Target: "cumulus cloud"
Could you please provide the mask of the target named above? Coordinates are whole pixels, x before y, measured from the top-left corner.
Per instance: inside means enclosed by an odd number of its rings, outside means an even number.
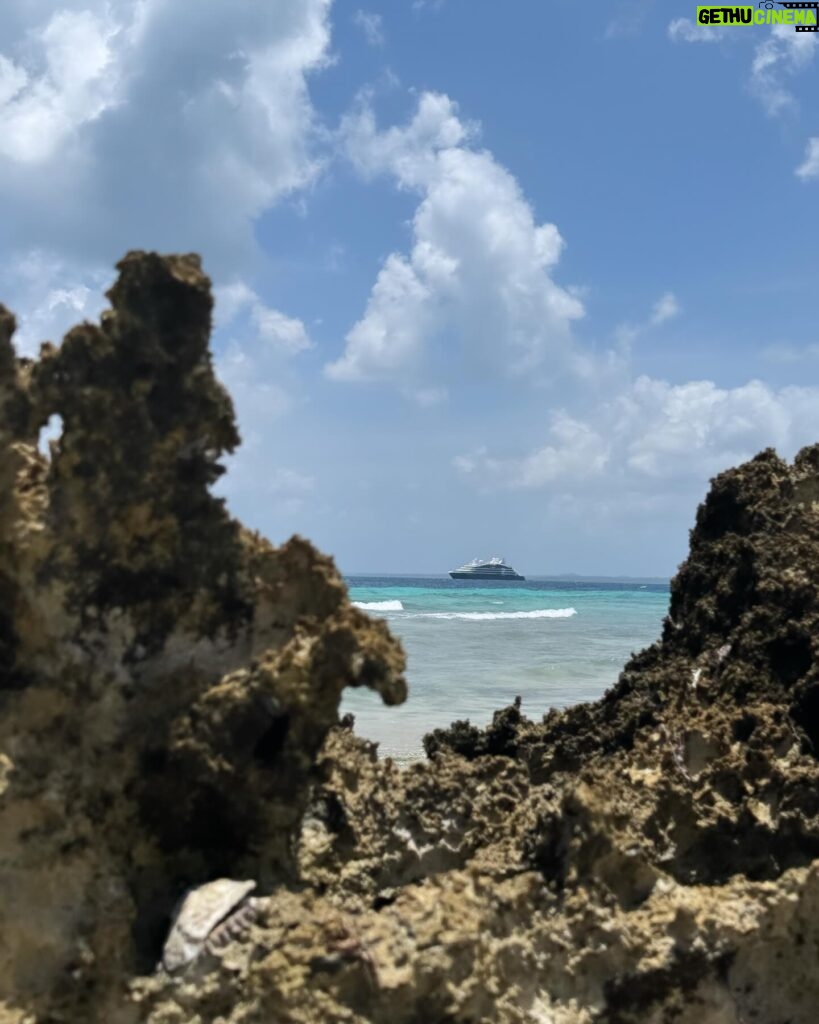
[[[347,154],[362,175],[390,174],[400,188],[421,196],[412,221],[412,246],[408,253],[392,252],[382,264],[362,317],[347,334],[345,352],[325,369],[330,378],[349,381],[384,380],[404,383],[422,377],[429,364],[440,358],[442,339],[452,342],[475,364],[497,372],[519,373],[547,363],[554,367],[579,369],[582,360],[572,346],[570,327],[585,312],[579,299],[551,277],[564,243],[555,225],[538,223],[515,178],[486,151],[475,148],[476,127],[460,119],[456,105],[446,96],[425,92],[412,119],[405,125],[380,131],[368,105],[344,121],[343,132]]]
[[[795,174],[803,180],[803,181],[819,177],[819,137],[814,137],[809,139],[806,149],[805,158],[803,162],[796,170]]]
[[[553,416],[545,445],[517,456],[497,458],[485,447],[453,460],[460,475],[475,482],[481,489],[533,489],[557,482],[570,490],[583,486],[599,488],[624,487],[629,493],[683,480],[703,484],[710,476],[748,458],[764,447],[773,446],[789,457],[804,444],[812,443],[819,433],[819,389],[789,387],[776,391],[758,380],[732,389],[719,388],[712,381],[696,381],[678,385],[642,376],[619,395],[582,419],[561,412]]]
[[[99,10],[61,10],[53,14],[36,32],[37,46],[30,59],[32,71],[4,56],[0,64],[0,156],[22,164],[41,164],[53,158],[75,132],[116,104],[121,83],[119,63],[116,58],[116,37],[120,30],[116,22],[104,7]]]
[[[275,204],[302,194],[320,172],[328,144],[309,96],[310,78],[329,62],[330,0],[279,0],[271,5],[212,0],[205,4],[159,0],[10,0],[0,5],[0,189],[2,300],[19,315],[18,349],[32,355],[43,339],[58,341],[67,328],[85,318],[94,320],[105,305],[104,289],[114,275],[110,264],[130,248],[201,251],[207,271],[223,282],[257,255],[254,227],[258,217]],[[231,391],[244,441],[222,486],[225,492],[255,491],[270,464],[269,437],[278,422],[303,400],[293,360],[313,345],[303,321],[269,305],[242,280],[217,289],[215,348],[218,374]],[[305,475],[289,469],[270,478],[271,492],[278,504],[305,500]]]
[[[379,14],[358,9],[353,16],[354,23],[361,29],[367,42],[370,46],[379,47],[384,45],[385,39],[383,29],[383,20],[381,15]]]
[[[604,471],[609,459],[608,444],[593,427],[563,412],[558,412],[553,417],[548,433],[550,440],[548,444],[520,457],[501,459],[492,456],[485,446],[470,454],[458,456],[453,460],[456,468],[463,476],[472,478],[480,489],[506,488],[515,489],[540,488],[557,481],[578,481],[597,476]]]
[[[753,59],[750,84],[751,90],[769,116],[777,116],[796,104],[795,98],[786,84],[787,80],[806,68],[812,61],[817,46],[817,37],[815,33],[795,32],[793,26],[774,25],[769,37],[757,46]]]
[[[684,476],[706,477],[750,457],[762,448],[771,445],[786,450],[807,441],[819,423],[819,413],[811,419],[811,429],[807,431],[799,408],[810,393],[791,388],[776,392],[757,380],[733,389],[720,389],[712,381],[697,381],[676,385],[642,376],[635,382],[630,392],[615,402],[612,412],[615,441],[629,470],[654,479]]]
[[[281,0],[275,4],[236,4],[230,0],[210,0],[206,5],[156,0],[83,0],[66,0],[57,13],[44,11],[44,4],[12,3],[0,16],[0,188],[5,199],[3,217],[7,246],[42,248],[103,263],[133,246],[203,251],[210,268],[225,266],[254,251],[253,220],[271,204],[311,182],[320,167],[314,144],[316,121],[308,90],[309,75],[328,61],[330,0]]]

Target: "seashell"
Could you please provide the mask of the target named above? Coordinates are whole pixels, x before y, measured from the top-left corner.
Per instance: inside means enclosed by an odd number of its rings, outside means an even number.
[[[255,901],[249,899],[249,893],[255,889],[257,883],[251,880],[243,881],[221,878],[187,891],[175,916],[163,949],[162,964],[168,972],[176,971],[192,963],[205,948],[220,948],[212,945],[212,939],[218,938],[222,946],[235,936],[231,929],[235,921],[240,935],[256,917]]]
[[[236,911],[223,921],[212,931],[207,940],[205,947],[209,953],[221,949],[231,941],[237,939],[246,933],[258,916],[259,901],[251,898],[242,904]]]

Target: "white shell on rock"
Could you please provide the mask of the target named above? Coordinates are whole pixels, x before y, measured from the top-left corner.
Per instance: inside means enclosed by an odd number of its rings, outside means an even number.
[[[253,880],[242,881],[223,878],[205,884],[188,892],[184,898],[175,917],[163,950],[162,964],[168,972],[173,972],[191,963],[202,951],[211,933],[239,907],[257,885]]]

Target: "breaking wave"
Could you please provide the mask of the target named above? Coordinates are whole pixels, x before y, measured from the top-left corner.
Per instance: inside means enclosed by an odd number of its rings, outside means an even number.
[[[353,601],[353,605],[359,608],[370,611],[403,611],[403,603],[399,600],[384,600],[386,601],[364,602]]]
[[[540,609],[528,611],[504,612],[436,612],[418,613],[417,617],[444,619],[457,619],[478,621],[512,619],[553,619],[568,618],[577,614],[576,609],[571,607],[559,609]]]
[[[538,609],[525,611],[489,612],[456,611],[424,612],[409,612],[407,618],[429,618],[433,619],[479,621],[527,619],[562,619],[577,615],[576,608],[570,607],[554,609]],[[354,606],[370,612],[402,612],[406,610],[400,600],[384,600],[371,602],[353,601]]]

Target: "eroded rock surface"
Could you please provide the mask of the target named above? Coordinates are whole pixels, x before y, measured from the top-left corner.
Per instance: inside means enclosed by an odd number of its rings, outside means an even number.
[[[804,450],[790,466],[769,451],[716,479],[696,518],[690,554],[673,583],[669,615],[658,643],[632,658],[603,700],[530,721],[513,705],[483,731],[461,722],[426,738],[427,761],[401,769],[337,721],[338,698],[345,685],[370,685],[393,704],[404,697],[402,652],[384,628],[351,607],[331,562],[297,538],[277,550],[235,524],[207,490],[236,437],[229,400],[213,377],[207,348],[210,294],[196,259],[129,255],[100,327],[82,326],[32,364],[13,358],[10,316],[0,315],[0,959],[0,1024],[88,1021],[115,1024],[415,1024],[751,1024],[816,1024],[819,994],[819,447]],[[175,973],[155,968],[177,900],[185,891],[220,878],[255,880],[253,915]],[[55,412],[65,428],[48,461],[36,453],[37,432]]]
[[[404,699],[403,652],[384,628],[351,606],[333,563],[297,537],[278,549],[234,522],[207,489],[222,471],[219,460],[238,443],[231,401],[214,376],[208,347],[212,301],[198,258],[132,253],[123,260],[100,326],[82,324],[33,362],[14,359],[11,314],[0,310],[0,876],[0,1004],[38,1021],[116,1020],[131,977],[154,967],[176,902],[184,890],[222,876],[252,878],[265,890],[296,882],[295,838],[308,797],[314,759],[337,714],[341,690],[348,685],[370,685],[389,703]],[[47,460],[36,450],[40,429],[56,414],[64,427]]]

